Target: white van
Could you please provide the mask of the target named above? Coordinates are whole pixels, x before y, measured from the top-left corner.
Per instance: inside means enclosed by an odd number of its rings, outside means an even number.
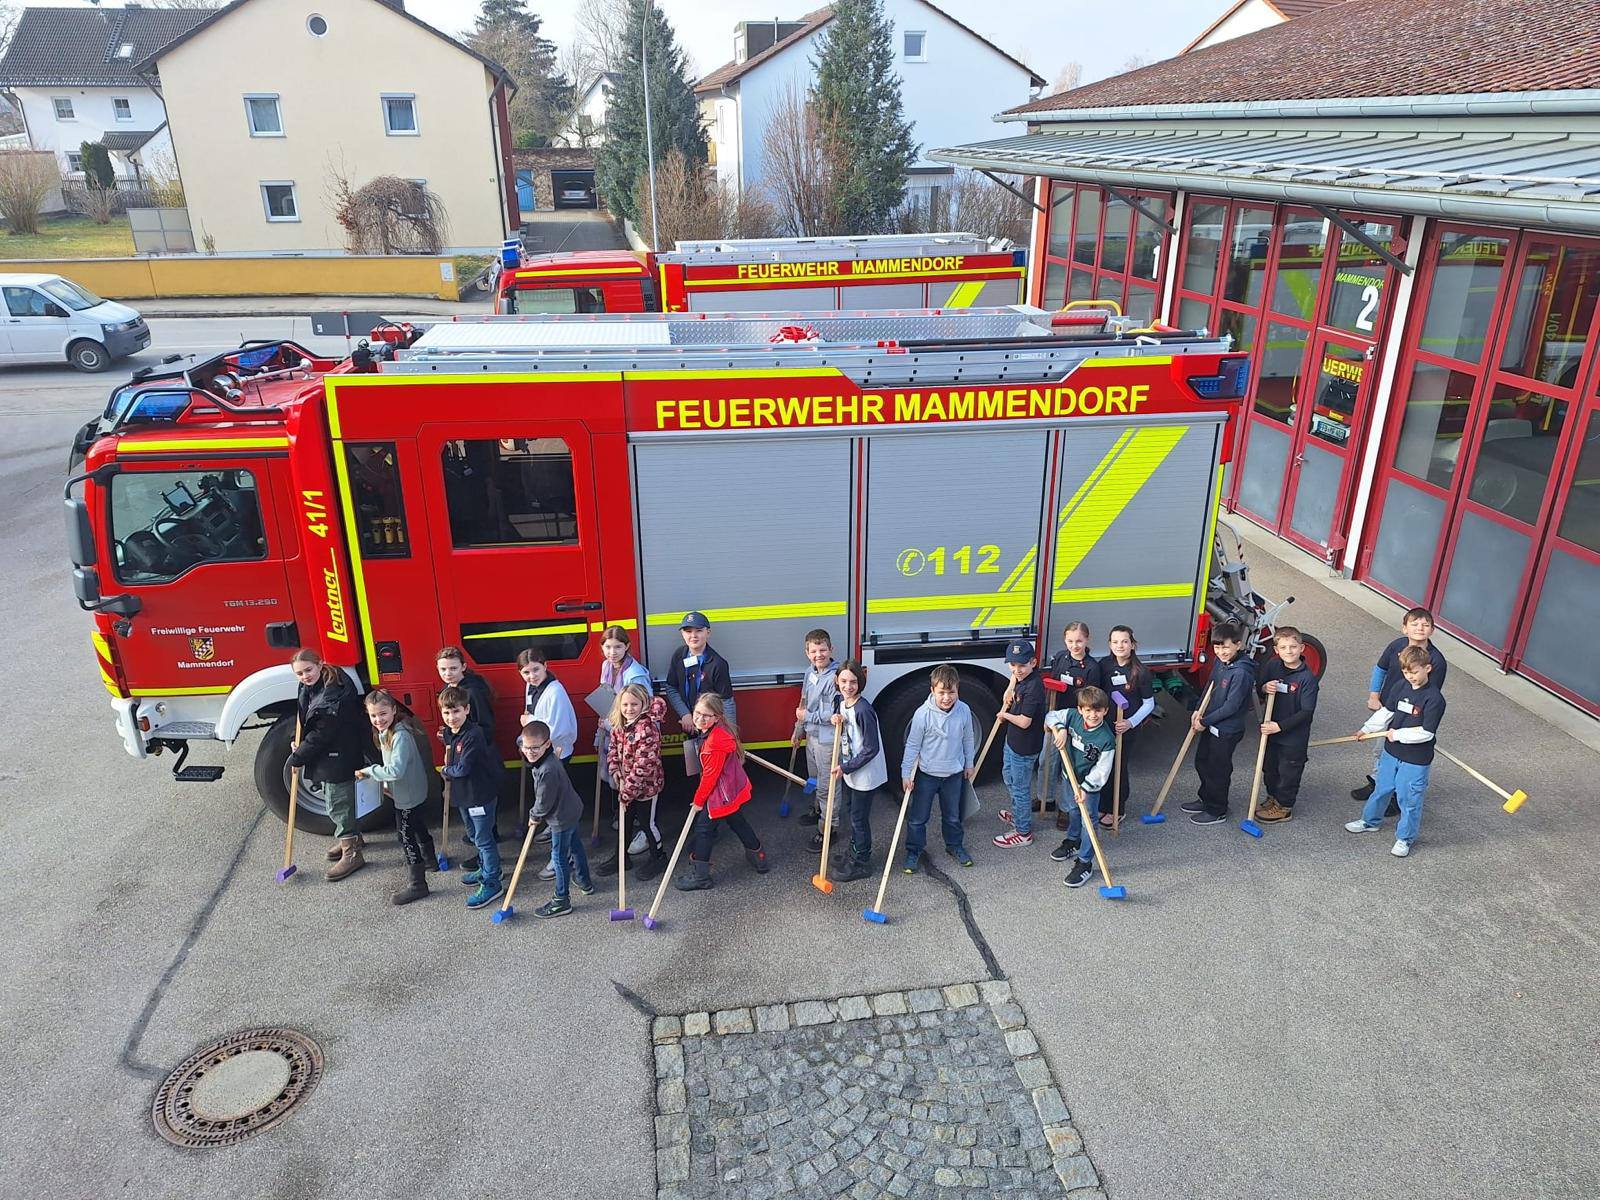
[[[3,300],[3,312],[0,316],[0,362],[15,363],[65,361],[82,371],[95,372],[106,369],[113,361],[147,348],[151,339],[147,324],[137,311],[119,303],[105,300],[57,274],[0,274],[0,296]]]

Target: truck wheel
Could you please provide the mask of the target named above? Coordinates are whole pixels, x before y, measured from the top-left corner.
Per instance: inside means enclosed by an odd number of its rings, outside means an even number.
[[[903,758],[906,734],[915,711],[927,700],[929,693],[928,673],[920,672],[896,681],[880,710],[880,729],[890,770],[890,785],[896,791],[900,790],[896,775]],[[979,753],[999,710],[999,699],[991,685],[980,673],[958,668],[961,676],[960,698],[971,709],[975,730],[975,755]],[[997,733],[996,746],[992,748],[981,779],[998,778],[1004,756],[998,745],[1002,735]]]
[[[84,339],[72,343],[68,350],[68,360],[72,366],[83,372],[95,373],[105,370],[110,364],[110,356],[105,347],[92,340]]]
[[[1328,656],[1325,647],[1318,638],[1310,634],[1302,633],[1303,649],[1303,658],[1315,677],[1320,680],[1325,672],[1328,660]]]
[[[287,822],[289,785],[291,774],[287,761],[294,738],[294,715],[286,713],[276,721],[263,738],[258,748],[254,765],[254,777],[259,794],[280,820]],[[297,801],[296,830],[329,837],[333,831],[326,800],[317,785],[302,783]],[[393,823],[389,805],[371,787],[358,787],[358,805],[367,805],[358,818],[358,829],[368,833]]]

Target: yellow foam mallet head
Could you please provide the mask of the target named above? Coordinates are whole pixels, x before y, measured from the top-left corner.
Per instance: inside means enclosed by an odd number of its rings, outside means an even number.
[[[1507,798],[1502,807],[1507,814],[1515,814],[1528,798],[1527,794],[1519,788]]]

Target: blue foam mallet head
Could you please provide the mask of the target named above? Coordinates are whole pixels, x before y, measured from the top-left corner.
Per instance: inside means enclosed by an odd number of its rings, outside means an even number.
[[[786,801],[781,801],[778,811],[779,818],[787,818],[790,813],[790,804]]]
[[[1099,889],[1101,896],[1108,899],[1125,899],[1127,894],[1126,888],[1122,885],[1106,886],[1102,885]]]
[[[447,854],[441,852],[437,854],[437,866],[439,871],[444,872],[451,870],[451,864]]]
[[[813,777],[806,780],[803,790],[803,794],[808,795],[814,795],[818,790],[818,780]]]
[[[1254,838],[1259,839],[1263,836],[1263,831],[1259,825],[1254,821],[1247,818],[1241,821],[1239,826],[1242,832]]]
[[[887,915],[874,909],[867,909],[862,912],[863,917],[866,921],[881,925],[887,923]]]
[[[502,924],[514,916],[515,911],[514,906],[509,905],[491,915],[493,924]]]
[[[1166,820],[1166,814],[1147,814],[1141,815],[1141,822],[1148,825],[1164,823]]]

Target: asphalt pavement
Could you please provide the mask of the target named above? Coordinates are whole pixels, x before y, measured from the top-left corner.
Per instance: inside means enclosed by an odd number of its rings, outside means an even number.
[[[403,876],[391,834],[373,838],[370,867],[337,886],[321,881],[322,838],[298,839],[299,876],[278,886],[282,825],[263,813],[250,783],[251,742],[201,757],[229,766],[218,784],[175,784],[164,759],[134,764],[121,750],[71,589],[59,522],[67,438],[126,370],[92,378],[46,367],[0,373],[0,536],[13,694],[0,817],[0,908],[8,923],[0,1068],[12,1082],[12,1115],[0,1124],[0,1196],[32,1199],[121,1195],[238,1197],[572,1195],[641,1200],[655,1195],[650,1015],[1009,977],[1112,1200],[1249,1197],[1307,1200],[1534,1197],[1591,1200],[1600,1193],[1600,975],[1597,755],[1483,681],[1451,670],[1443,743],[1530,799],[1517,815],[1447,762],[1436,765],[1421,838],[1409,860],[1389,856],[1390,836],[1345,834],[1369,750],[1342,746],[1315,752],[1295,820],[1255,841],[1228,826],[1132,825],[1106,846],[1127,901],[1064,889],[1048,835],[1021,851],[990,847],[1001,790],[990,784],[969,839],[975,867],[890,881],[887,927],[862,922],[869,881],[816,893],[803,828],[775,816],[776,793],[764,788],[753,809],[775,866],[760,879],[724,847],[712,892],[669,895],[660,931],[606,920],[613,896],[577,897],[578,914],[549,923],[530,916],[548,885],[526,880],[522,915],[504,927],[464,910],[458,882],[401,911],[387,900]],[[160,1078],[200,1044],[236,1028],[284,1024],[321,1042],[327,1071],[307,1105],[277,1129],[228,1150],[177,1150],[152,1132],[149,1110]],[[1331,654],[1317,734],[1348,732],[1363,719],[1366,673],[1399,617],[1374,615],[1267,555],[1251,555],[1258,590],[1299,596],[1289,619],[1322,637]],[[1181,738],[1182,714],[1170,713],[1133,764],[1134,798],[1147,804]],[[266,321],[157,324],[157,349],[223,346],[238,332],[267,337]],[[1235,781],[1236,818],[1249,756],[1241,749]],[[877,825],[886,840],[895,810],[883,803]]]

